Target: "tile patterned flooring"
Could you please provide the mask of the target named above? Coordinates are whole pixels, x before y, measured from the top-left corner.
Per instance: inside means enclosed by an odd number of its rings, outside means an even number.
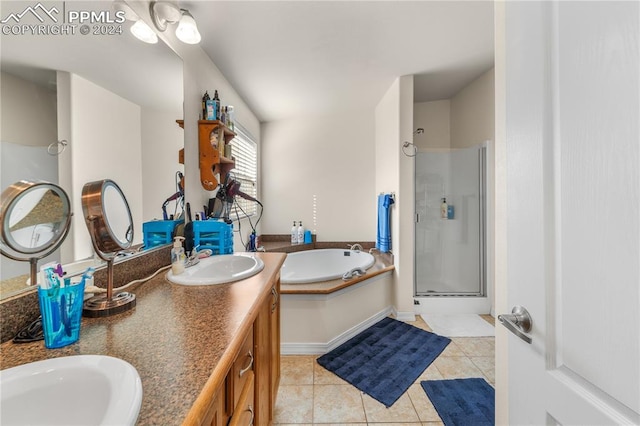
[[[481,377],[493,386],[495,382],[494,353],[494,337],[454,337],[442,354],[434,361],[399,400],[388,409],[382,404],[365,394],[316,363],[317,356],[310,355],[300,356],[282,356],[280,388],[276,402],[274,423],[278,425],[344,425],[366,425],[389,426],[397,424],[431,426],[442,425],[441,419],[420,385],[420,381],[456,378]],[[419,315],[416,321],[408,323],[431,332],[431,330]],[[481,316],[494,326],[494,319],[489,315]]]

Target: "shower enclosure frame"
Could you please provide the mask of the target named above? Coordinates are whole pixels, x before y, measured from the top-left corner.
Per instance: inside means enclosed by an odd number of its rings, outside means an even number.
[[[417,232],[420,219],[417,206],[418,199],[415,196],[414,206],[414,298],[436,298],[440,297],[453,298],[488,298],[487,271],[487,184],[488,180],[487,169],[487,142],[475,146],[478,154],[478,180],[477,184],[478,198],[478,291],[426,291],[419,289],[419,273],[418,268],[420,263]],[[414,183],[417,187],[418,166],[414,167]],[[419,154],[424,154],[429,152],[417,152],[415,160],[418,161]],[[418,299],[416,299],[416,304],[419,304]]]

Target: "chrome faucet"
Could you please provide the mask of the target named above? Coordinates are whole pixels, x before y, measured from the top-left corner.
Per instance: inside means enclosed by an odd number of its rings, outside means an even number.
[[[212,250],[208,249],[203,250],[199,252],[200,245],[194,247],[186,261],[185,267],[187,268],[198,264],[201,258],[208,257],[212,255]]]
[[[352,245],[346,245],[350,247],[350,250],[353,250],[358,252],[363,250],[363,246],[357,243]]]

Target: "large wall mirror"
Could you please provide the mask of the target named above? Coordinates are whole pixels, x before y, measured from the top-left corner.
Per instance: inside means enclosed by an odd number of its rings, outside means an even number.
[[[21,179],[47,181],[59,185],[69,194],[74,215],[69,236],[60,248],[41,262],[56,260],[64,264],[96,257],[82,216],[81,193],[84,183],[104,179],[117,181],[129,201],[134,227],[134,245],[142,242],[142,222],[162,218],[162,203],[176,192],[176,173],[185,171],[178,161],[178,150],[183,147],[183,132],[174,121],[183,117],[183,73],[182,60],[160,40],[157,44],[146,44],[133,37],[129,30],[133,22],[127,21],[121,24],[121,33],[103,34],[98,30],[83,36],[76,27],[75,34],[35,35],[25,33],[0,35],[0,55],[2,118],[0,129],[1,142],[0,191]],[[0,273],[0,299],[35,289],[27,286],[22,278],[29,274],[29,265],[3,258]],[[114,13],[112,1],[41,2],[63,23],[62,15],[70,10]],[[32,14],[21,14],[30,3],[22,1],[3,1],[0,13],[3,20],[12,13],[21,15],[21,24],[41,24]]]

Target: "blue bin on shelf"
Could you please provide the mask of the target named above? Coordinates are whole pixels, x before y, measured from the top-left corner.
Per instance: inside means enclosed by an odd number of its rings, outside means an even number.
[[[143,240],[144,248],[147,249],[171,243],[173,240],[175,228],[178,224],[184,223],[184,220],[156,220],[143,223]]]
[[[233,245],[233,225],[213,219],[209,220],[199,221],[193,221],[194,243],[194,247],[198,247],[199,251],[207,249],[211,249],[214,255],[225,254],[231,254],[234,252]]]

